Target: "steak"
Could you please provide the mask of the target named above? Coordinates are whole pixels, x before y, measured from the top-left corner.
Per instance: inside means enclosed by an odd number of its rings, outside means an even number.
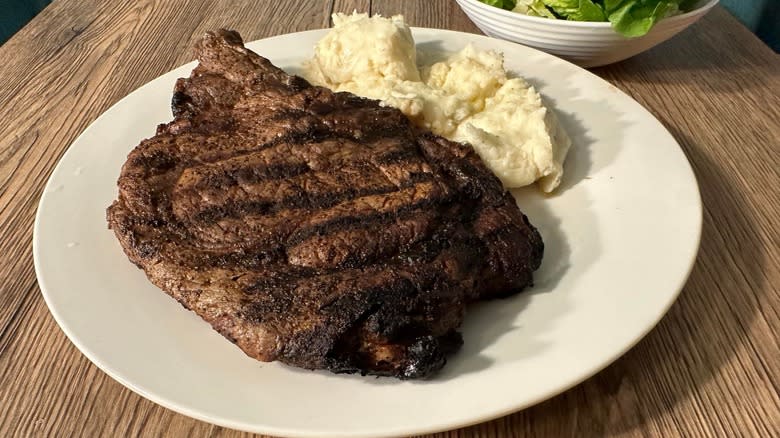
[[[336,93],[284,72],[245,47],[238,32],[222,30],[208,33],[195,47],[199,63],[189,77],[177,80],[172,100],[173,122],[158,126],[156,136],[142,141],[128,156],[118,181],[119,197],[107,210],[107,220],[130,260],[145,272],[149,280],[205,320],[248,355],[262,361],[278,361],[302,368],[422,379],[440,369],[463,342],[458,330],[469,302],[511,295],[532,284],[532,273],[540,264],[544,247],[540,235],[471,148],[418,129],[400,111],[348,93]]]

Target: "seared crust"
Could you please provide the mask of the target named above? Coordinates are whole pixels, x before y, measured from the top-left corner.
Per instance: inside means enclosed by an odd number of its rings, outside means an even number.
[[[418,130],[398,111],[347,93],[334,93],[289,75],[244,47],[238,33],[223,30],[207,34],[197,46],[199,64],[188,78],[178,80],[172,101],[175,120],[158,128],[157,135],[140,143],[129,155],[119,178],[119,198],[108,208],[107,219],[130,260],[145,271],[152,282],[200,316],[249,355],[263,361],[278,361],[305,368],[418,378],[438,370],[462,342],[456,330],[470,301],[515,293],[530,285],[543,253],[542,239],[508,194],[470,148]]]

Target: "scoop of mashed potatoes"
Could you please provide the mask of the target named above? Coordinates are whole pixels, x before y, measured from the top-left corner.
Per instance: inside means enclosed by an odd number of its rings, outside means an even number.
[[[480,50],[470,45],[443,60],[430,65],[418,66],[417,53],[411,32],[401,16],[386,18],[355,13],[351,15],[333,14],[334,28],[316,44],[314,58],[307,63],[304,74],[310,82],[339,91],[347,91],[362,96],[380,100],[382,104],[398,108],[417,124],[451,140],[469,143],[507,188],[526,186],[537,181],[542,191],[551,192],[560,184],[563,172],[563,163],[571,142],[557,122],[552,112],[545,108],[538,92],[521,78],[509,78],[504,68],[502,55],[493,51]]]

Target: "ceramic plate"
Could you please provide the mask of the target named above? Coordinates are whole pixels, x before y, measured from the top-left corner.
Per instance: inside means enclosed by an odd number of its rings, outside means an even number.
[[[105,220],[105,209],[116,197],[116,181],[127,153],[142,139],[153,135],[157,124],[171,120],[169,104],[175,79],[188,76],[195,63],[180,67],[144,85],[106,111],[72,145],[54,171],[42,196],[34,229],[34,259],[40,287],[51,312],[68,337],[98,367],[138,394],[183,414],[228,427],[280,436],[313,437],[370,437],[408,435],[460,427],[511,413],[564,391],[605,367],[633,346],[657,323],[680,293],[694,261],[699,243],[702,210],[696,181],[684,154],[670,133],[634,100],[589,72],[557,58],[523,46],[476,35],[429,29],[413,30],[419,47],[426,51],[456,51],[468,43],[504,52],[508,69],[528,79],[547,98],[575,143],[566,165],[563,187],[549,198],[531,188],[515,191],[520,206],[543,235],[547,250],[533,288],[513,298],[483,304],[471,309],[462,328],[465,344],[434,380],[412,381],[311,372],[253,360],[147,281],[143,273],[128,261]],[[313,52],[314,44],[326,31],[313,31],[280,36],[251,43],[247,46],[293,73]]]

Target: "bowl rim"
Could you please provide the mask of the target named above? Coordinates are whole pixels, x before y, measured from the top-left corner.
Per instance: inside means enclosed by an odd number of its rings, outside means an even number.
[[[568,20],[554,20],[544,17],[531,16],[506,10],[483,3],[477,0],[455,0],[462,7],[461,3],[468,3],[482,9],[488,10],[499,15],[509,18],[516,19],[521,21],[525,20],[534,23],[555,23],[563,26],[577,28],[611,28],[611,23],[607,21],[603,22],[570,21]],[[709,0],[700,6],[692,10],[685,13],[665,18],[661,21],[665,23],[669,23],[689,18],[707,12],[720,2],[717,0]]]

